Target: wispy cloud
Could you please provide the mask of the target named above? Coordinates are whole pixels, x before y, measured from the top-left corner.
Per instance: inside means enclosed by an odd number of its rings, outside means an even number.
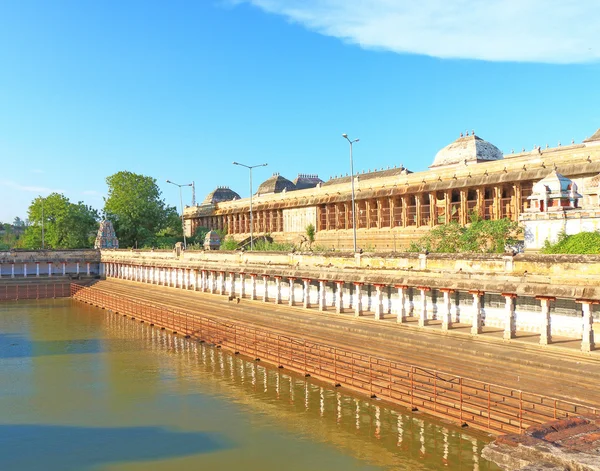
[[[44,187],[23,185],[13,181],[7,180],[0,180],[0,185],[4,186],[20,191],[35,193],[42,195],[47,195],[54,192],[59,193],[65,193],[65,190],[59,189],[55,189]]]
[[[29,170],[31,171],[29,172],[36,174],[44,174],[45,172],[45,171],[41,169],[34,168]]]
[[[406,0],[223,0],[230,5],[251,4],[267,12],[280,15],[311,30],[368,48],[384,49],[399,53],[420,54],[442,58],[454,58],[501,61],[556,63],[578,63],[599,61],[600,55],[600,0],[567,1],[563,0]]]

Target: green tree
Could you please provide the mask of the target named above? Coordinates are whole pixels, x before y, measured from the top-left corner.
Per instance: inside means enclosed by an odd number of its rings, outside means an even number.
[[[104,211],[106,217],[112,221],[121,247],[142,247],[156,244],[158,234],[162,231],[169,229],[176,231],[173,214],[177,214],[176,208],[168,206],[161,197],[161,192],[156,183],[156,179],[126,171],[122,171],[109,176],[106,180],[108,187],[108,196],[105,200]],[[180,218],[178,223],[180,228]]]
[[[28,209],[29,226],[25,230],[20,244],[24,248],[38,249],[42,247],[42,219],[44,228],[44,244],[45,248],[60,249],[87,248],[92,247],[98,224],[98,212],[82,202],[72,203],[63,194],[53,193],[45,198],[39,197],[33,200]]]

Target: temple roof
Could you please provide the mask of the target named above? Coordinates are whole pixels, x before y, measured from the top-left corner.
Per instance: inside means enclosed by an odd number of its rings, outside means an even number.
[[[211,204],[239,199],[241,199],[239,195],[228,187],[224,186],[220,186],[208,194],[205,198],[202,204]]]
[[[312,188],[316,187],[319,184],[324,182],[315,174],[298,174],[297,178],[293,182],[295,186],[295,189],[299,190],[303,189]]]
[[[590,142],[598,143],[596,142],[600,143],[600,127],[591,137],[584,140],[583,142],[586,143],[592,143]]]
[[[368,180],[370,179],[388,177],[401,175],[405,175],[413,173],[401,165],[400,167],[369,171],[366,173],[355,173],[355,177],[358,177],[360,181]],[[331,178],[323,184],[325,186],[343,183],[350,183],[350,177],[348,174],[345,176],[336,176]]]
[[[550,174],[532,186],[532,195],[527,199],[537,199],[541,195],[548,194],[548,198],[567,198],[572,197],[577,198],[581,198],[581,195],[577,191],[577,185],[570,179],[559,173],[554,169]]]
[[[482,139],[473,133],[469,136],[468,131],[466,136],[462,135],[456,140],[442,149],[437,153],[433,163],[429,168],[446,167],[461,164],[465,165],[479,162],[499,160],[503,158],[502,152],[495,146],[489,142]]]
[[[274,173],[271,177],[264,181],[258,188],[256,195],[278,193],[285,191],[292,191],[296,189],[296,186],[289,180],[282,176],[278,173]]]

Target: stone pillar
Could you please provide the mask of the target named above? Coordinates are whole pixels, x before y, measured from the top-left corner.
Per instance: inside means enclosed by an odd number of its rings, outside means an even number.
[[[210,271],[209,280],[209,287],[208,285],[209,291],[212,295],[213,294],[215,293],[215,273],[214,271]]]
[[[576,302],[580,303],[582,308],[583,322],[582,336],[581,351],[586,353],[590,352],[595,349],[595,343],[593,325],[593,319],[591,306],[595,303],[598,303],[598,301],[585,300],[576,300]]]
[[[48,262],[48,276],[51,277],[52,275],[52,262]],[[14,277],[14,264],[12,264],[12,277]]]
[[[420,290],[420,310],[418,324],[419,327],[424,327],[428,324],[427,311],[427,304],[426,293],[431,290],[431,288],[422,286],[417,288]]]
[[[257,299],[256,292],[256,279],[257,275],[255,274],[250,274],[251,278],[251,291],[250,298],[251,300],[255,300]]]
[[[240,287],[239,292],[239,296],[240,298],[244,298],[245,294],[245,274],[244,272],[240,272],[239,274],[240,280],[239,285]]]
[[[76,275],[79,275],[80,273],[80,262],[76,262]],[[67,263],[63,262],[62,263],[63,276],[65,276],[66,272],[66,264]]]
[[[288,294],[288,302],[289,306],[294,306],[295,302],[295,294],[294,290],[295,284],[295,278],[293,277],[289,277],[288,280],[289,289]]]
[[[201,280],[200,287],[202,292],[206,292],[207,286],[207,274],[206,270],[201,270]]]
[[[281,304],[281,276],[275,276],[275,301],[274,299],[275,304]]]
[[[359,282],[354,282],[355,289],[354,304],[353,302],[354,306],[355,317],[358,317],[362,315],[362,289],[363,283]]]
[[[547,345],[552,343],[551,325],[550,302],[555,300],[555,297],[540,296],[536,296],[536,299],[540,300],[541,304],[541,315],[540,338],[540,345]]]
[[[403,285],[395,285],[395,288],[398,289],[399,304],[397,314],[397,323],[402,323],[406,322],[406,292],[409,286]]]
[[[229,295],[230,297],[234,297],[235,295],[235,273],[231,272],[229,274]]]
[[[384,318],[383,299],[383,289],[386,285],[379,284],[375,284],[376,291],[375,298],[375,319],[380,320]]]
[[[90,276],[91,272],[90,274],[90,262],[86,262],[86,272],[87,276]]]
[[[505,298],[504,328],[503,336],[504,340],[509,340],[515,337],[516,332],[515,311],[515,303],[514,299],[518,296],[516,294],[510,293],[501,293]]]
[[[27,277],[27,263],[24,263],[23,265],[23,269],[24,277]]]
[[[13,261],[11,264],[11,278],[15,278],[15,265]]]
[[[343,311],[343,288],[344,282],[342,281],[336,281],[337,290],[336,291],[336,302],[335,306],[336,310],[336,313],[342,313]]]
[[[39,263],[40,262],[36,262],[36,277],[39,277],[40,276]]]
[[[310,306],[310,298],[309,294],[310,284],[309,284],[311,280],[306,278],[302,278],[303,284],[303,307],[305,308],[309,308]]]
[[[443,293],[443,306],[441,314],[442,318],[442,331],[447,332],[450,328],[452,324],[451,309],[451,305],[450,294],[454,293],[454,290],[443,288],[439,290]]]
[[[223,271],[219,272],[219,279],[218,277],[219,283],[219,294],[221,295],[225,294],[225,273],[226,272]]]
[[[482,331],[482,327],[481,304],[481,297],[484,293],[480,291],[476,290],[470,290],[469,293],[473,295],[473,307],[472,320],[471,335],[479,335]]]
[[[263,296],[263,302],[268,302],[268,282],[269,276],[267,275],[262,275],[263,281],[263,289],[264,287]]]
[[[326,281],[324,280],[319,280],[319,290],[318,294],[319,304],[319,311],[325,311],[326,309]]]

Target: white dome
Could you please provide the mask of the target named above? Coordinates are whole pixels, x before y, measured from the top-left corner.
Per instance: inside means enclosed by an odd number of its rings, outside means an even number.
[[[430,168],[444,167],[462,164],[471,164],[484,161],[493,161],[503,159],[503,154],[497,147],[473,134],[472,135],[462,136],[452,143],[442,149],[437,153],[433,163]]]

